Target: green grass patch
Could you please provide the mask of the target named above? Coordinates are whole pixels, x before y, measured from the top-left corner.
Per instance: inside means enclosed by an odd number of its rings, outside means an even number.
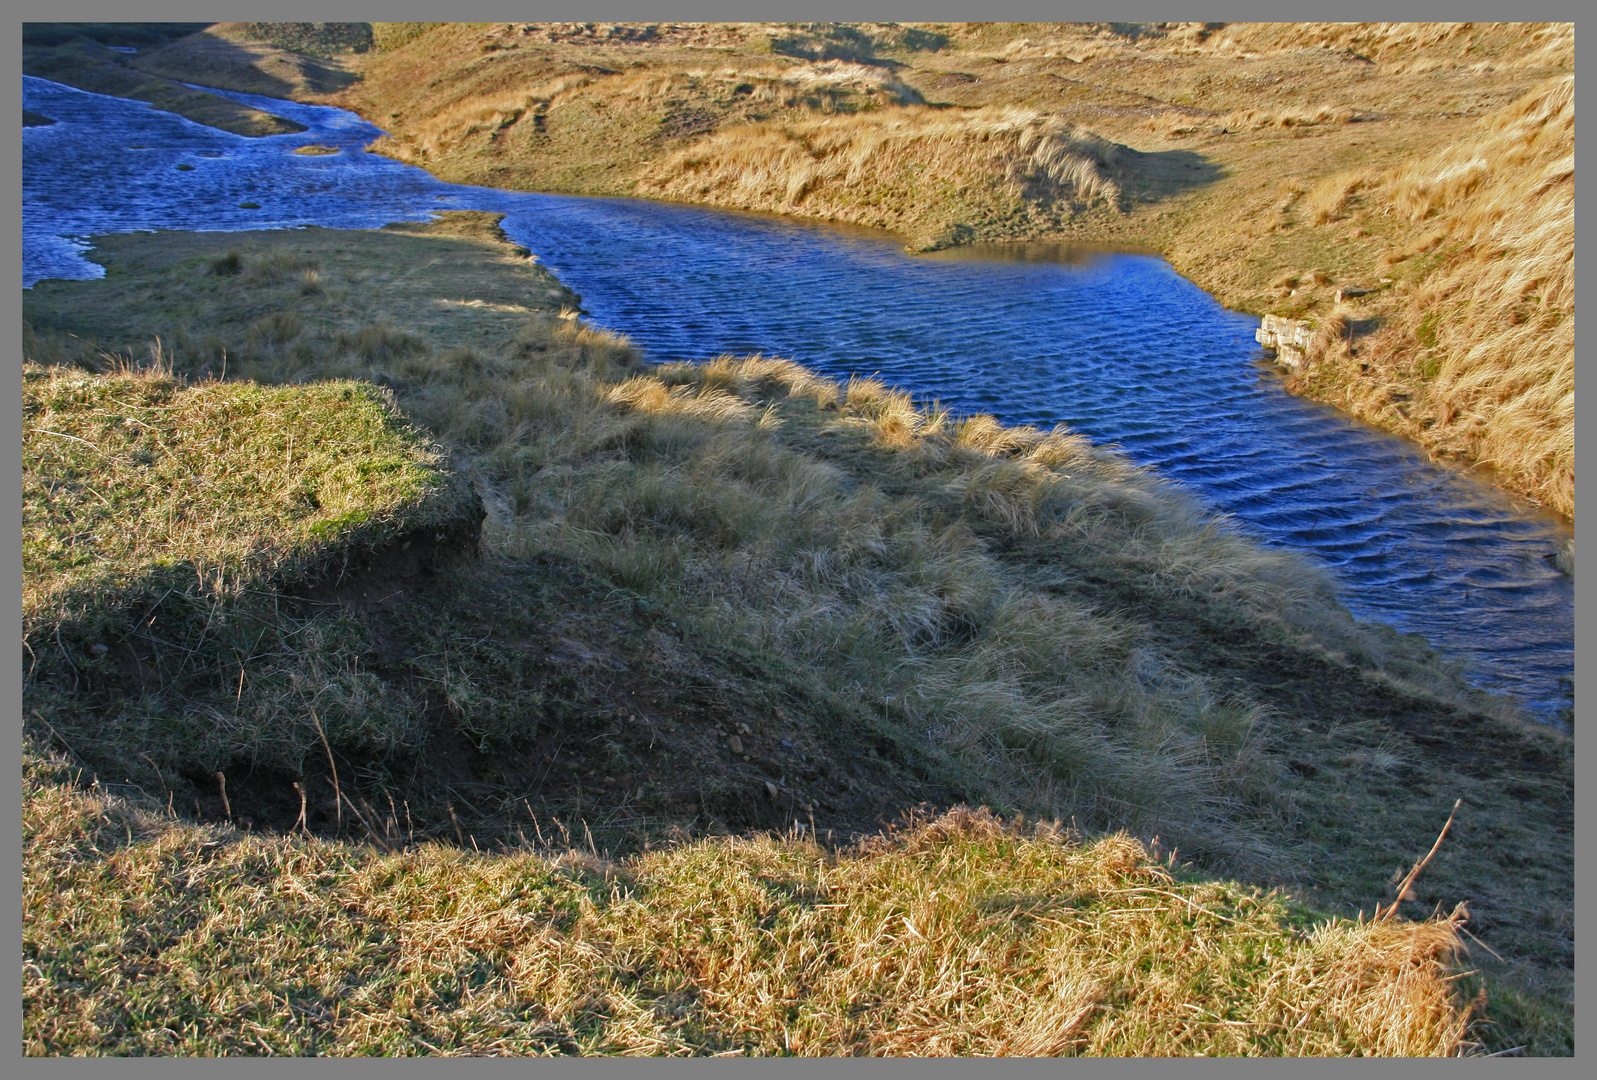
[[[187,579],[231,578],[249,587],[277,578],[304,576],[355,549],[380,544],[388,536],[451,523],[470,494],[440,470],[443,459],[373,386],[344,382],[276,388],[238,382],[190,385],[147,373],[111,376],[29,367],[24,372],[24,633],[30,640],[97,627],[117,608]]]
[[[103,374],[29,367],[24,371],[24,634],[36,715],[60,740],[123,774],[153,769],[213,771],[238,759],[295,768],[320,737],[309,714],[320,702],[330,736],[348,744],[388,747],[409,742],[412,723],[385,712],[395,700],[354,664],[364,637],[348,622],[313,625],[283,613],[276,592],[315,581],[415,534],[457,533],[474,525],[476,501],[468,483],[445,472],[440,450],[398,416],[382,391],[365,383],[331,382],[297,388],[209,382],[186,385],[169,376],[145,373]],[[231,709],[200,698],[228,665],[240,672]],[[121,705],[112,717],[98,716],[107,692]],[[316,687],[301,709],[297,688]],[[246,697],[244,668],[255,666]]]

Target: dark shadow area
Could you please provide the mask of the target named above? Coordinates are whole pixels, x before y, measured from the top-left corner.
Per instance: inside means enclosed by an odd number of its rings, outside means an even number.
[[[131,64],[139,70],[169,79],[244,93],[295,100],[307,93],[318,95],[333,94],[356,83],[359,77],[338,67],[327,50],[308,51],[313,47],[293,47],[294,38],[265,39],[251,48],[215,35],[201,33],[182,38],[134,59]],[[346,51],[365,51],[353,48]]]
[[[189,86],[196,85],[290,100],[337,93],[359,80],[337,63],[339,53],[367,52],[372,41],[369,23],[311,23],[245,24],[260,40],[244,44],[206,31],[217,24],[34,23],[24,25],[23,72],[92,92],[145,101],[200,123],[251,136],[297,132],[304,127]]]
[[[307,129],[303,125],[256,110],[220,96],[191,88],[176,79],[153,74],[129,63],[134,57],[116,48],[80,35],[59,45],[23,45],[23,73],[91,92],[146,102],[158,108],[228,132],[253,137],[300,132]],[[183,82],[197,78],[197,73],[181,72]]]
[[[933,31],[895,26],[872,28],[840,23],[795,23],[787,33],[771,36],[770,47],[773,53],[813,62],[833,60],[878,66],[896,70],[908,67],[904,63],[879,55],[882,51],[937,51],[947,45],[947,36]]]
[[[1198,152],[1186,148],[1151,152],[1123,151],[1116,174],[1122,186],[1122,201],[1130,205],[1156,203],[1183,193],[1215,183],[1225,175],[1224,169],[1217,163]]]
[[[363,53],[371,50],[374,43],[372,24],[360,22],[248,22],[228,24],[251,39],[283,49],[329,59],[343,53]]]
[[[28,22],[22,24],[23,46],[56,47],[77,38],[84,38],[108,47],[150,49],[201,31],[214,24],[205,22],[143,22],[129,23],[107,22]]]
[[[445,540],[412,534],[307,586],[281,591],[277,608],[296,625],[356,624],[369,645],[358,664],[415,704],[425,733],[419,748],[383,754],[332,739],[295,771],[242,758],[214,768],[193,761],[161,770],[134,786],[182,819],[231,823],[257,833],[293,832],[368,840],[385,849],[429,840],[475,849],[576,844],[621,857],[663,838],[810,830],[839,845],[880,831],[917,808],[945,809],[966,800],[962,791],[936,779],[937,767],[899,731],[865,728],[736,647],[693,640],[643,598],[620,592],[573,562],[549,556],[518,563],[477,558],[477,522]],[[158,609],[150,621],[109,642],[104,662],[62,670],[60,688],[90,713],[136,699],[166,698],[186,709],[230,710],[233,675],[176,662],[197,641]],[[513,737],[472,732],[458,720],[460,687],[472,687],[480,711],[485,692],[516,713]],[[69,751],[84,770],[83,783],[121,781],[124,766],[73,746],[42,726],[35,736]]]

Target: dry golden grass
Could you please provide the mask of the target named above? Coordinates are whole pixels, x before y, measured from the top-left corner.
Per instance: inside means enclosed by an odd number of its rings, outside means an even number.
[[[261,838],[173,821],[152,806],[59,783],[66,767],[30,751],[25,772],[24,1044],[29,1054],[300,1055],[515,1055],[565,1053],[641,1055],[1459,1055],[1469,1011],[1455,1002],[1448,971],[1460,943],[1454,919],[1376,924],[1313,916],[1270,893],[1174,875],[1123,834],[1086,843],[1056,826],[1022,830],[981,812],[957,811],[848,852],[829,852],[797,837],[698,841],[612,863],[575,850],[474,855],[431,845],[394,855],[302,837]]]
[[[656,63],[637,71],[595,71],[588,65],[538,65],[523,78],[460,75],[412,122],[375,144],[380,151],[436,169],[475,168],[469,158],[484,157],[531,167],[555,145],[559,156],[571,157],[570,142],[587,142],[602,126],[612,159],[655,158],[680,140],[705,133],[725,121],[748,117],[834,115],[921,102],[920,94],[882,68],[837,60],[775,63],[769,58],[709,56],[694,64]],[[631,176],[609,175],[606,182],[631,183]],[[593,156],[592,146],[580,153]]]
[[[430,115],[413,133],[414,142],[424,155],[440,156],[480,136],[497,134],[515,125],[531,110],[548,107],[561,95],[587,86],[594,80],[589,75],[573,75],[559,78],[539,86],[493,100],[474,98],[459,101]]]
[[[633,377],[602,394],[625,412],[578,423],[588,445],[627,445],[632,465],[594,472],[562,470],[523,511],[491,521],[491,542],[508,553],[558,549],[601,568],[627,587],[692,605],[711,637],[743,641],[761,651],[831,671],[830,682],[887,706],[907,727],[935,729],[985,769],[1036,792],[1061,783],[1074,789],[1092,774],[1117,776],[1115,784],[1092,782],[1095,800],[1116,817],[1134,805],[1194,800],[1184,815],[1156,811],[1158,819],[1195,837],[1211,817],[1200,805],[1235,798],[1209,786],[1203,754],[1237,755],[1234,783],[1251,784],[1253,710],[1218,711],[1191,701],[1217,735],[1204,750],[1170,726],[1191,709],[1134,680],[1120,667],[1127,629],[1053,601],[1015,596],[964,528],[929,529],[912,504],[853,487],[834,468],[774,442],[770,433],[804,421],[819,401],[839,402],[840,418],[919,458],[922,470],[953,471],[946,483],[977,493],[973,506],[985,517],[1020,527],[1088,530],[1124,508],[1118,491],[1098,513],[1070,496],[1093,490],[1092,481],[1049,499],[1047,466],[1007,502],[988,475],[993,452],[943,440],[968,452],[937,465],[936,426],[899,394],[860,380],[841,388],[779,363],[721,361],[706,368],[674,367]],[[1164,730],[1135,740],[1146,748],[1167,747],[1135,768],[1090,716],[1104,707],[1130,722]],[[1046,670],[1062,661],[1075,665],[1083,681],[1061,696],[1046,688]],[[1064,768],[1025,781],[1023,744]],[[1096,455],[1083,444],[1074,463],[1091,469]],[[1156,514],[1162,497],[1131,487]],[[1216,833],[1207,844],[1230,845]]]
[[[1527,67],[1559,66],[1573,63],[1573,29],[1571,23],[1305,23],[1235,23],[1204,37],[1201,49],[1243,56],[1314,49],[1347,52],[1384,65],[1391,74],[1418,74],[1491,62]]]
[[[1432,156],[1388,170],[1353,170],[1328,178],[1308,194],[1318,222],[1344,212],[1353,193],[1360,192],[1367,211],[1425,223],[1425,231],[1381,260],[1386,267],[1434,250],[1439,256],[1396,305],[1395,320],[1368,344],[1389,378],[1349,387],[1347,400],[1365,413],[1397,413],[1396,421],[1432,450],[1489,466],[1505,483],[1566,515],[1573,511],[1573,78],[1562,76],[1481,121],[1474,136]],[[1343,349],[1320,352],[1327,370],[1309,377],[1314,382],[1334,384],[1359,363]],[[1420,390],[1416,402],[1394,406],[1385,387],[1395,384]]]
[[[1325,105],[1313,110],[1271,110],[1247,109],[1226,114],[1220,122],[1228,129],[1254,130],[1266,128],[1282,128],[1305,127],[1326,124],[1346,124],[1354,119],[1355,113],[1352,109]]]

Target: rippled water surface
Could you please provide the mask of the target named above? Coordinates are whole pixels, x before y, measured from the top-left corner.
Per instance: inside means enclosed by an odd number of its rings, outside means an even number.
[[[1573,647],[1572,584],[1551,562],[1568,529],[1554,518],[1458,473],[1433,466],[1408,444],[1283,392],[1252,338],[1257,319],[1226,311],[1157,257],[993,248],[939,257],[905,257],[892,237],[779,219],[639,201],[538,195],[439,183],[423,171],[361,151],[380,131],[349,113],[237,94],[227,95],[310,126],[303,134],[254,139],[232,136],[144,106],[25,77],[25,104],[60,123],[24,131],[24,279],[98,277],[100,268],[82,259],[84,236],[157,228],[235,230],[309,225],[365,229],[450,208],[504,211],[506,231],[580,292],[595,322],[631,336],[656,361],[758,351],[786,356],[833,375],[873,374],[956,408],[1047,427],[1062,421],[1155,467],[1254,528],[1269,543],[1309,552],[1338,575],[1354,613],[1416,632],[1469,662],[1482,684],[1516,693],[1549,717],[1569,705]],[[328,156],[294,155],[293,148],[312,143],[342,148]]]

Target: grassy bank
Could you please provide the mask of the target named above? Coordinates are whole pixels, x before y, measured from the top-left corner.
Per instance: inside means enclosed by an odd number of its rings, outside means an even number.
[[[1475,987],[1488,993],[1468,1037],[1495,1049],[1568,1052],[1572,908],[1570,744],[1468,687],[1420,641],[1350,619],[1323,576],[1290,555],[1262,549],[1153,476],[1073,436],[954,416],[868,380],[840,384],[763,357],[652,368],[621,340],[570,318],[576,299],[478,214],[366,233],[149,234],[98,238],[104,280],[41,283],[25,297],[28,392],[54,451],[30,456],[28,526],[55,553],[88,511],[120,521],[137,502],[185,509],[197,539],[159,549],[184,592],[148,611],[91,582],[78,619],[29,622],[28,1040],[35,1052],[214,1049],[868,1052],[1452,1052]],[[1402,904],[1410,917],[1467,903],[1480,974],[1443,986],[1450,923],[1367,924],[1461,799],[1450,835]],[[1140,839],[1066,842],[958,816],[870,841],[906,810],[961,803]],[[195,552],[264,550],[255,535],[327,544],[324,575],[294,576],[272,560],[201,566]],[[180,495],[170,479],[233,465],[198,448],[220,437],[220,401],[235,443],[263,476],[257,496],[222,475]],[[65,554],[39,555],[28,589],[52,597],[76,589]],[[390,487],[346,489],[316,470],[390,460]],[[473,521],[463,479],[487,512],[475,557],[467,528],[417,530],[405,513]],[[315,907],[289,932],[250,922],[279,903]],[[317,410],[351,403],[371,421],[317,427]],[[343,530],[381,519],[391,543],[343,543]],[[351,448],[289,459],[310,431]],[[164,928],[158,941],[120,920],[126,904]],[[130,462],[86,484],[94,453]],[[153,542],[127,536],[128,565],[150,561]],[[149,998],[115,990],[137,975]],[[1276,886],[1300,901],[1249,895]]]
[[[1417,161],[1377,170],[1355,169],[1327,178],[1306,194],[1316,222],[1358,222],[1375,213],[1425,225],[1422,236],[1379,257],[1390,275],[1412,279],[1412,286],[1366,308],[1359,297],[1322,318],[1325,343],[1300,379],[1307,391],[1420,441],[1436,453],[1489,468],[1499,482],[1568,515],[1573,510],[1573,81],[1568,75],[1550,81],[1481,121],[1469,138]],[[1422,269],[1404,275],[1402,266],[1418,260]]]
[[[221,24],[132,60],[140,71],[352,107],[392,133],[377,148],[451,180],[528,189],[655,196],[891,227],[920,249],[983,241],[1041,239],[1123,243],[1163,251],[1179,271],[1235,309],[1309,319],[1327,344],[1294,385],[1566,515],[1572,512],[1572,301],[1566,286],[1572,264],[1572,28],[1567,24],[378,24],[361,37],[356,24]]]

